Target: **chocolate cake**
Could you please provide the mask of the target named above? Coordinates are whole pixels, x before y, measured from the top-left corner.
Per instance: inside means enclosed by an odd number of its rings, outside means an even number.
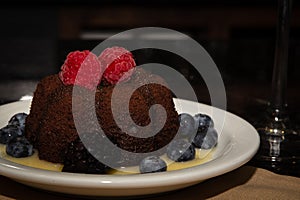
[[[132,75],[130,80],[120,85],[119,89],[114,91],[115,85],[107,84],[100,84],[94,92],[95,105],[91,105],[87,103],[88,95],[80,94],[73,94],[73,85],[64,85],[58,75],[51,75],[43,79],[37,86],[31,105],[30,113],[26,119],[26,125],[25,134],[39,152],[39,158],[56,163],[63,163],[66,150],[71,142],[75,141],[79,137],[74,122],[73,116],[80,112],[84,109],[85,113],[80,119],[80,123],[86,127],[86,132],[90,133],[94,133],[98,131],[89,116],[95,109],[98,122],[101,128],[112,142],[119,147],[127,151],[140,153],[145,152],[151,152],[160,149],[169,143],[176,134],[179,126],[178,116],[173,103],[171,91],[163,85],[167,85],[162,78],[138,68]],[[136,132],[136,137],[130,135],[123,131],[115,122],[114,117],[117,117],[126,126],[128,116],[124,115],[123,110],[126,102],[121,98],[117,99],[117,114],[113,116],[111,106],[111,99],[113,91],[120,95],[128,93],[132,88],[134,83],[140,83],[143,85],[133,92],[129,104],[129,109],[132,120],[139,126],[146,126],[150,123],[149,110],[152,105],[159,104],[164,107],[167,115],[166,121],[162,129],[156,135],[149,137],[143,137],[144,132]],[[153,126],[157,123],[163,120],[161,110],[154,110]],[[81,105],[72,109],[72,102]],[[147,83],[148,77],[156,83]],[[82,89],[83,93],[89,90]]]

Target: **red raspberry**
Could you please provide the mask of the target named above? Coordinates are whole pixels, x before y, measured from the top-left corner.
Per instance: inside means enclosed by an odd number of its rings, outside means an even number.
[[[85,51],[75,51],[68,54],[67,58],[61,68],[59,75],[60,78],[65,85],[79,85],[87,88],[92,90],[95,89],[100,82],[100,80],[102,72],[101,64],[98,59],[96,55],[91,52],[87,50],[83,50]]]
[[[133,72],[133,69],[136,65],[135,61],[131,52],[122,47],[118,47],[117,46],[109,48],[106,49],[100,54],[99,59],[101,63],[105,70],[103,74],[103,76],[106,80],[108,82],[112,84],[116,84],[119,80],[121,81],[125,81],[129,80]]]

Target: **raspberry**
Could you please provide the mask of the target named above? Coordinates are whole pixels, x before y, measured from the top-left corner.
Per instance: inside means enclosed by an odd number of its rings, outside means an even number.
[[[96,55],[87,50],[83,50],[85,51],[76,51],[69,53],[64,63],[61,68],[59,75],[60,78],[65,85],[79,85],[87,88],[92,90],[95,89],[100,82],[101,74],[102,71],[101,64],[98,60]],[[79,74],[77,73],[80,72]],[[78,74],[79,76],[76,75]]]
[[[133,72],[133,69],[136,65],[135,61],[131,52],[122,47],[118,47],[117,46],[109,48],[106,49],[100,54],[99,59],[105,70],[103,74],[103,76],[107,82],[112,83],[110,84],[115,84],[119,81],[125,81],[129,80]]]

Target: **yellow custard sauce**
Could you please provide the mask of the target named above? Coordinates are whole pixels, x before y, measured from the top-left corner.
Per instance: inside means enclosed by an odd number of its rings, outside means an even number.
[[[179,162],[175,162],[171,160],[165,155],[161,156],[161,157],[167,164],[167,171],[171,171],[183,169],[193,167],[199,165],[200,165],[209,161],[212,159],[213,151],[215,150],[208,150],[196,149],[196,152],[195,159],[191,160],[192,161]],[[113,169],[109,171],[109,174],[117,174],[119,175],[124,174],[124,175],[128,174],[132,174],[139,173],[139,167],[137,166],[133,166],[131,167],[123,167],[119,169]]]
[[[21,158],[17,158],[10,156],[6,154],[6,145],[0,144],[0,157],[7,160],[23,165],[36,168],[54,171],[62,171],[63,166],[62,164],[54,163],[49,162],[44,160],[40,160],[38,156],[38,152],[35,150],[34,149],[34,153],[32,156]]]
[[[2,144],[0,144],[0,157],[7,160],[23,165],[27,166],[41,169],[61,172],[63,168],[63,165],[61,164],[52,163],[44,160],[40,160],[38,156],[38,152],[35,150],[34,154],[32,156],[23,158],[15,158],[6,154],[6,146]],[[178,170],[182,169],[196,166],[207,162],[211,160],[212,159],[213,151],[215,150],[206,150],[196,149],[196,154],[194,159],[190,161],[182,162],[175,162],[171,160],[165,155],[161,156],[161,157],[167,164],[167,170],[169,171]],[[133,166],[129,167],[124,167],[117,169],[113,169],[109,170],[109,174],[123,175],[130,174],[135,174],[139,173],[139,169],[138,166]]]

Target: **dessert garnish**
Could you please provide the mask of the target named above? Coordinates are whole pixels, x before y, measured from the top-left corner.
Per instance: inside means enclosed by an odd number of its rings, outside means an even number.
[[[81,138],[77,138],[75,141],[71,142],[71,143],[64,153],[65,155],[64,166],[62,170],[62,171],[78,173],[100,174],[104,174],[107,170],[109,167],[99,161],[86,149],[84,145],[81,141]],[[95,135],[92,133],[85,133],[85,134],[80,137],[92,137]],[[90,139],[93,140],[93,138]]]
[[[175,140],[171,141],[167,148],[167,153],[166,151],[168,158],[176,162],[183,162],[187,161],[192,160],[195,158],[195,148],[191,143],[184,139],[177,139],[179,140]]]
[[[99,56],[99,60],[104,67],[105,70],[103,76],[105,80],[111,84],[115,84],[119,81],[125,81],[129,80],[133,72],[133,70],[136,65],[135,61],[131,52],[122,47],[118,47],[116,46],[114,47],[108,48],[103,51]]]
[[[195,133],[195,128],[197,128],[195,120],[190,114],[184,113],[182,113],[178,116],[180,124],[179,129],[180,135],[183,137],[189,137],[190,134],[191,136],[194,131]]]
[[[1,129],[0,130],[0,143],[5,144],[7,144],[10,140],[15,138],[18,137],[23,136],[23,134],[19,127],[17,125],[13,125],[9,124],[7,125]]]
[[[141,173],[149,173],[162,172],[167,170],[167,166],[166,162],[159,157],[157,156],[149,156],[145,158],[140,162],[139,168],[140,172]]]
[[[79,51],[75,51],[68,54],[66,59],[59,72],[59,76],[62,81],[65,85],[79,85],[92,90],[96,88],[101,81],[101,77],[102,73],[105,80],[110,84],[115,84],[119,81],[125,81],[129,80],[133,72],[133,69],[136,65],[135,61],[131,52],[122,47],[115,46],[110,48],[106,48],[98,57],[93,53],[88,50]],[[80,69],[80,73],[78,73]]]
[[[33,153],[33,147],[30,143],[25,137],[24,135],[25,125],[25,120],[27,116],[27,114],[25,113],[18,113],[11,117],[11,118],[6,126],[0,129],[0,143],[5,144],[6,144],[6,153],[11,156],[14,157],[18,158],[31,156]]]
[[[13,116],[11,118],[8,123],[10,125],[14,125],[18,126],[18,127],[22,132],[23,134],[25,130],[25,122],[27,115],[26,113],[18,113]]]
[[[59,76],[62,81],[65,85],[79,85],[84,87],[88,89],[94,90],[100,82],[101,80],[102,69],[101,64],[98,59],[97,56],[88,50],[83,50],[85,51],[75,51],[68,54],[66,59],[64,63],[61,67],[61,71],[59,72]],[[79,71],[79,76],[78,74]]]
[[[33,149],[33,145],[24,137],[17,137],[15,138],[10,140],[7,144],[6,149],[6,153],[11,156],[17,158],[27,157],[32,155],[34,151]]]
[[[6,144],[11,140],[17,137],[22,137],[24,136],[25,122],[27,115],[26,113],[18,113],[11,117],[11,118],[6,126],[0,129],[0,143],[5,144]]]

